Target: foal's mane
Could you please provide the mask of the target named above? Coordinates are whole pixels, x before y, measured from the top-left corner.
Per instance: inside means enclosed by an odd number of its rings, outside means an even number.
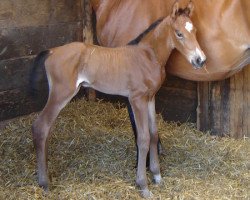
[[[164,18],[160,18],[154,22],[146,29],[134,39],[130,41],[130,42],[126,44],[128,45],[137,45],[150,31],[154,29],[162,22]],[[181,15],[189,17],[189,12],[191,11],[187,8],[183,9],[181,8],[180,7],[176,13],[175,12],[176,16],[176,17]]]
[[[132,40],[128,43],[126,44],[129,45],[137,45],[143,38],[146,35],[152,30],[158,26],[163,20],[165,18],[161,18],[159,19],[154,22],[146,29],[134,39]]]

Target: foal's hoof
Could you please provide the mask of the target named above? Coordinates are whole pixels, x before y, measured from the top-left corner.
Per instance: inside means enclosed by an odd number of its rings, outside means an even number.
[[[147,198],[147,199],[152,197],[153,196],[152,192],[148,189],[143,189],[145,190],[141,190],[141,195],[143,198]]]
[[[49,189],[48,184],[47,182],[39,182],[39,184],[38,182],[39,186],[43,189],[45,193],[48,193]]]
[[[160,184],[162,179],[161,174],[157,174],[153,176],[153,182],[156,184]]]

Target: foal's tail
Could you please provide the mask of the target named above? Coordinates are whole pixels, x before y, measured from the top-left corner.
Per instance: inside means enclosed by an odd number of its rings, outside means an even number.
[[[50,54],[50,50],[46,50],[41,52],[35,57],[35,58],[33,63],[31,67],[29,79],[29,86],[28,93],[33,97],[37,95],[38,93],[37,85],[36,85],[38,77],[41,77],[39,73],[38,74],[40,68],[42,68],[43,74],[45,71],[44,65],[45,61],[49,55]]]

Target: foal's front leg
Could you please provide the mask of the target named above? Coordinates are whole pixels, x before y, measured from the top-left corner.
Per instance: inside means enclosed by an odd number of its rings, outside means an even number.
[[[137,137],[137,131],[135,122],[134,115],[132,108],[129,102],[126,102],[130,120],[133,132],[135,137],[136,149],[136,169],[138,166],[138,154]],[[163,153],[163,149],[159,135],[158,138],[157,147],[158,155]],[[147,157],[146,166],[149,167],[150,160],[150,156],[148,152]]]
[[[158,136],[156,119],[155,104],[155,97],[153,97],[148,103],[148,110],[149,122],[150,140],[150,171],[152,172],[154,179],[155,183],[157,184],[161,182],[161,178],[158,152],[157,146],[158,140]]]
[[[139,153],[137,172],[136,183],[140,188],[142,192],[142,196],[146,198],[151,196],[151,192],[149,191],[148,186],[146,174],[146,160],[147,154],[149,150],[150,139],[148,123],[148,105],[147,101],[145,97],[135,97],[137,98],[133,98],[129,99],[134,113],[137,130],[138,133],[137,138],[138,153]]]

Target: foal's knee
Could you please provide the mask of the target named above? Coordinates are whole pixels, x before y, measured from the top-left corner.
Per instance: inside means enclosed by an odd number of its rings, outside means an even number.
[[[138,138],[137,143],[139,151],[148,152],[149,150],[150,138],[147,136],[144,137],[139,139]]]

